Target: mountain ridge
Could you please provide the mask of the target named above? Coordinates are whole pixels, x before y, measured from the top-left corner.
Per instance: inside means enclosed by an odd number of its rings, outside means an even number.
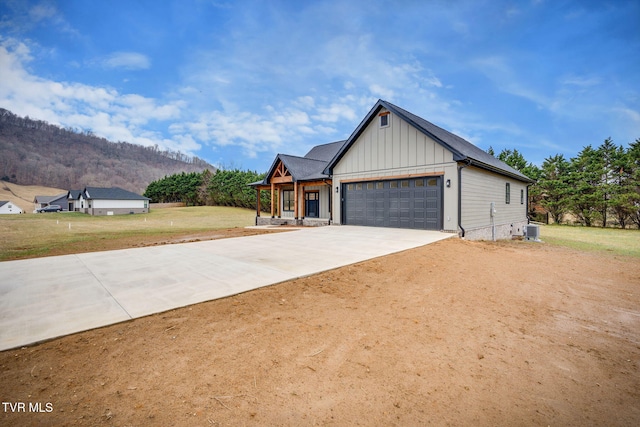
[[[216,168],[204,160],[178,152],[162,151],[157,146],[147,147],[122,141],[115,142],[96,136],[90,131],[62,127],[39,120],[18,116],[5,108],[0,108],[0,179],[6,181],[22,185],[33,185],[69,189],[81,189],[87,186],[110,187],[119,187],[141,194],[151,182],[176,173],[201,172],[206,169],[215,172]]]

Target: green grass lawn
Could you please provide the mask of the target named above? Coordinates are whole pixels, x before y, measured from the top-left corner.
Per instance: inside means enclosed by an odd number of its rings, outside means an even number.
[[[560,245],[587,251],[598,251],[640,258],[640,230],[628,230],[605,228],[553,225],[541,226],[541,240],[551,244]]]
[[[95,240],[130,240],[137,237],[141,239],[156,236],[169,236],[254,225],[255,211],[251,210],[227,207],[211,207],[207,206],[158,209],[154,209],[148,214],[105,216],[92,216],[80,213],[57,213],[10,215],[0,215],[0,261],[11,259],[44,256],[58,253],[62,247],[89,241],[95,245]]]

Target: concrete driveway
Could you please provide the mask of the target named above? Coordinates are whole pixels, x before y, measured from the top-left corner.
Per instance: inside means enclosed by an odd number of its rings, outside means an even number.
[[[0,351],[176,308],[232,295],[273,284],[424,245],[454,236],[450,234],[428,231],[342,226],[331,226],[303,229],[287,232],[191,243],[51,257],[0,263]]]

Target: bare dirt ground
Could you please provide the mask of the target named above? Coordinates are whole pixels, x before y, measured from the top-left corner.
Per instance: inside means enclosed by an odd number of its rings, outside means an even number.
[[[484,243],[450,239],[436,244],[242,294],[54,340],[39,345],[0,353],[0,399],[13,405],[24,402],[26,411],[14,412],[5,403],[0,411],[0,425],[174,426],[433,425],[575,425],[640,426],[640,263],[637,258],[622,258],[524,242]]]

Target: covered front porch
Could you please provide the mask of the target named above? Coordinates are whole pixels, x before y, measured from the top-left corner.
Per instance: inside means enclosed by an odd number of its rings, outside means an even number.
[[[322,181],[279,183],[273,183],[269,186],[256,186],[256,225],[281,225],[304,226],[315,226],[328,225],[332,222],[331,211],[331,184],[330,179],[328,182]],[[262,191],[270,191],[270,206],[267,212],[263,212],[260,197]]]
[[[280,160],[270,175],[262,182],[252,184],[256,191],[256,225],[322,226],[331,224],[332,219],[331,210],[331,179],[326,178],[306,180],[296,180],[284,163]],[[270,208],[263,213],[260,195],[264,191],[270,192]]]

